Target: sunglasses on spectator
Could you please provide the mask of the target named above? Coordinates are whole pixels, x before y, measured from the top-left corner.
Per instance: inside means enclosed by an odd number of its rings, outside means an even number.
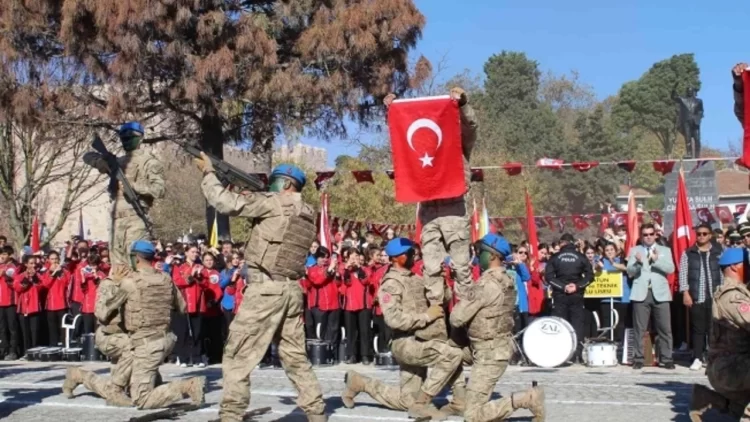
[[[711,232],[705,232],[705,231],[703,232],[700,231],[696,232],[696,235],[699,236],[710,236],[711,234]]]
[[[519,249],[518,254],[526,255],[527,253],[528,252],[524,250],[520,250]]]
[[[641,234],[643,235],[641,236],[646,237],[651,237],[655,236],[655,232],[653,232],[645,233],[645,232]]]

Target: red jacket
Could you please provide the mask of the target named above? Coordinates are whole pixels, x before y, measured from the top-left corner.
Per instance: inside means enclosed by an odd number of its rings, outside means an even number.
[[[61,268],[54,278],[51,271],[47,270],[42,277],[42,286],[47,292],[46,297],[45,310],[52,311],[64,310],[68,308],[67,292],[71,281],[71,275],[66,269]]]
[[[365,309],[371,309],[373,304],[373,298],[368,288],[370,271],[368,267],[363,267],[356,270],[342,270],[342,276],[343,282],[341,286],[341,291],[345,298],[345,304],[344,309],[347,311],[359,311]]]
[[[18,271],[18,269],[15,263],[11,261],[4,264],[0,264],[0,307],[6,307],[16,305],[16,294],[13,285],[15,276]]]
[[[216,269],[207,269],[205,268],[201,271],[200,286],[202,290],[200,306],[200,313],[206,316],[211,317],[220,316],[221,314],[220,302],[223,293],[219,284],[220,274]]]
[[[196,313],[200,311],[201,296],[203,291],[201,285],[202,275],[200,272],[194,276],[191,277],[193,267],[200,264],[195,263],[191,264],[186,262],[177,267],[174,267],[172,275],[173,281],[182,293],[186,303],[187,309],[187,313]]]
[[[308,295],[313,297],[313,302],[308,296],[308,303],[312,303],[322,311],[336,310],[340,309],[339,300],[339,293],[338,289],[339,283],[335,279],[335,274],[329,274],[327,271],[327,266],[315,265],[307,268],[307,279],[311,285]]]
[[[105,274],[97,269],[94,269],[94,271],[90,273],[82,273],[83,279],[82,277],[81,287],[84,294],[84,300],[82,303],[82,313],[93,314],[95,311],[96,298],[99,282],[107,277]]]
[[[71,261],[69,269],[72,275],[71,293],[70,300],[81,304],[84,302],[84,297],[85,295],[82,286],[83,277],[82,270],[89,264],[85,261]]]
[[[223,294],[233,295],[235,299],[234,302],[233,314],[237,314],[243,298],[243,292],[246,285],[244,278],[240,277],[239,276],[235,284],[231,284],[226,287]]]
[[[383,264],[376,264],[370,266],[370,276],[369,293],[373,299],[373,306],[374,314],[379,316],[382,315],[382,310],[379,305],[375,300],[377,297],[379,288],[383,277],[388,270],[389,265]]]
[[[40,296],[42,288],[40,275],[36,274],[32,277],[28,278],[25,272],[19,271],[15,276],[13,286],[18,298],[17,310],[20,314],[27,315],[38,313],[42,310],[42,306]]]

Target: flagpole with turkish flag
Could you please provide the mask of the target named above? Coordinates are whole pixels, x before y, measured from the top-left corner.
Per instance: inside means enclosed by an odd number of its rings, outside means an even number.
[[[525,193],[526,204],[527,236],[529,247],[529,256],[533,261],[535,265],[539,258],[538,253],[538,244],[539,244],[537,232],[536,220],[535,220],[533,207],[528,190]],[[533,272],[534,268],[531,269]]]
[[[684,178],[684,173],[681,167],[679,174],[678,181],[677,198],[674,219],[674,228],[672,234],[672,251],[675,268],[679,270],[679,264],[683,253],[694,243],[695,239],[692,218],[687,197],[687,191]],[[675,281],[677,278],[677,270],[674,274]]]
[[[737,164],[749,169],[750,169],[750,68],[749,68],[742,72],[744,109],[743,107],[743,127],[744,131],[743,138],[743,146],[742,155],[736,162]]]
[[[468,189],[464,171],[460,116],[458,102],[447,95],[443,96],[396,100],[388,107],[388,123],[392,153],[396,201],[403,203],[413,203],[441,199],[462,197]]]
[[[415,214],[415,230],[414,237],[413,241],[416,243],[421,245],[421,240],[422,224],[421,220],[419,216],[420,209],[420,205],[421,204],[417,203]]]
[[[625,256],[627,256],[632,247],[636,246],[639,237],[639,230],[637,206],[633,189],[629,189],[628,202],[628,210],[626,224],[626,241],[624,247]]]
[[[40,228],[38,218],[39,217],[35,214],[32,221],[31,231],[30,238],[30,245],[32,253],[36,253],[41,249],[40,244]]]
[[[478,242],[479,230],[478,212],[476,202],[474,198],[473,203],[474,209],[471,218],[471,239],[472,243]]]
[[[331,233],[329,224],[329,219],[328,196],[326,192],[321,195],[321,204],[318,239],[320,246],[324,247],[330,251],[332,246],[331,237]]]

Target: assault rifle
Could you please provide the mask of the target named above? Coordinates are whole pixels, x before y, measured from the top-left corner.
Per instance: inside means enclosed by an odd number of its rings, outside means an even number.
[[[231,184],[231,185],[247,189],[253,192],[265,191],[266,187],[266,183],[257,176],[249,174],[234,166],[210,154],[205,152],[194,146],[184,143],[178,143],[184,151],[196,158],[201,158],[201,152],[204,152],[211,161],[217,176],[224,186]]]
[[[137,194],[130,183],[125,176],[117,161],[117,157],[109,151],[99,136],[95,135],[91,147],[98,153],[99,153],[106,162],[109,170],[110,179],[109,192],[114,198],[117,194],[119,181],[122,185],[123,189],[123,195],[126,201],[132,206],[136,213],[144,222],[149,235],[153,236],[152,229],[153,225],[146,214],[138,198]]]

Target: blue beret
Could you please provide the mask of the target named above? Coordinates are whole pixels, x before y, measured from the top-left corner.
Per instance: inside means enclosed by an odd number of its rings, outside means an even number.
[[[718,262],[719,266],[727,266],[736,264],[744,262],[744,248],[727,248],[722,254]]]
[[[271,174],[270,179],[280,176],[288,177],[294,180],[303,188],[306,183],[306,177],[304,171],[297,167],[293,165],[287,164],[281,164],[274,169]]]
[[[501,254],[507,258],[511,253],[511,249],[509,244],[503,237],[493,233],[489,233],[482,238],[481,241],[482,246],[489,249]]]
[[[131,247],[131,253],[141,253],[146,255],[153,256],[157,253],[154,247],[151,242],[144,240],[138,240],[133,243]]]
[[[385,250],[386,254],[390,257],[396,257],[402,255],[406,253],[413,248],[414,244],[413,242],[406,238],[395,238],[386,243]]]
[[[123,124],[120,128],[118,133],[120,137],[130,132],[136,132],[142,135],[144,134],[144,129],[139,122],[131,121],[132,122],[127,122]]]

